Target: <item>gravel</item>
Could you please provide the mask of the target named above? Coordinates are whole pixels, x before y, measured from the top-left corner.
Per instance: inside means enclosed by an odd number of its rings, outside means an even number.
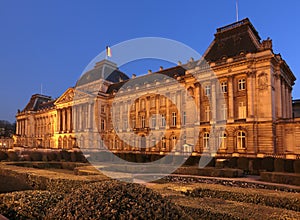
[[[115,181],[106,181],[102,182],[87,184],[70,194],[49,211],[50,214],[45,219],[121,219],[175,219],[186,219],[182,210],[168,200],[161,197],[161,195],[141,185],[128,183],[122,183]]]
[[[291,188],[278,186],[262,184],[247,182],[238,181],[232,180],[210,179],[206,178],[195,178],[191,177],[171,176],[167,176],[162,179],[157,181],[158,182],[168,182],[189,183],[199,183],[214,184],[218,184],[226,186],[239,187],[244,188],[265,189],[278,191],[291,192],[300,192],[300,190]]]

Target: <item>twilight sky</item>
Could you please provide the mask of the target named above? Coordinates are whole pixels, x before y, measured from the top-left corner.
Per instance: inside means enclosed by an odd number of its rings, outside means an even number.
[[[70,86],[74,86],[86,65],[108,45],[112,45],[138,37],[158,37],[169,38],[183,43],[203,54],[213,39],[216,28],[235,22],[236,18],[235,7],[235,0],[185,1],[153,0],[149,1],[133,0],[120,1],[110,0],[67,1],[51,0],[46,1],[34,0],[0,0],[0,72],[1,76],[0,95],[0,120],[8,120],[13,122],[17,109],[23,109],[32,94],[40,93],[42,83],[44,94],[57,98]],[[239,19],[248,17],[259,33],[262,39],[269,37],[273,40],[273,48],[275,53],[280,53],[296,76],[300,80],[300,64],[298,56],[300,49],[300,12],[300,2],[296,0],[285,1],[273,0],[239,0]],[[159,69],[160,63],[156,62],[139,62],[126,66],[122,69],[130,75],[134,73],[141,74],[146,73],[149,68],[155,71]],[[300,98],[300,82],[296,81],[293,93],[293,98]]]

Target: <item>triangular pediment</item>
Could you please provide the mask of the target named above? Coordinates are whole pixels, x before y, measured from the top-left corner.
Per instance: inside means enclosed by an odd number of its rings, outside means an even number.
[[[64,103],[73,102],[74,96],[74,88],[69,88],[56,100],[55,105],[64,104]]]

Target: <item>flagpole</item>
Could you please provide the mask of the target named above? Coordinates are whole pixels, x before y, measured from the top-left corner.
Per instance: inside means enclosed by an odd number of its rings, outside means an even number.
[[[238,11],[238,0],[236,0],[236,22],[240,21],[239,20],[239,19],[238,16],[239,18]]]

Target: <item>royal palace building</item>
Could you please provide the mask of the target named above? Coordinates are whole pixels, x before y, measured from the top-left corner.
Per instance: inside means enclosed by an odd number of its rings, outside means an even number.
[[[33,95],[25,108],[16,114],[17,128],[14,145],[35,148],[71,149],[75,147],[103,150],[107,149],[117,152],[153,153],[164,154],[171,152],[179,153],[192,151],[194,155],[209,153],[222,156],[238,156],[261,157],[269,155],[281,155],[290,159],[300,154],[300,127],[299,100],[292,101],[292,91],[296,78],[281,55],[273,53],[272,39],[262,40],[248,18],[217,29],[214,39],[200,60],[191,59],[186,63],[179,62],[176,66],[166,69],[162,67],[156,72],[149,71],[146,75],[129,77],[118,69],[116,64],[106,59],[96,63],[95,67],[83,74],[75,86],[68,89],[59,98],[54,100],[49,96],[38,94]]]

